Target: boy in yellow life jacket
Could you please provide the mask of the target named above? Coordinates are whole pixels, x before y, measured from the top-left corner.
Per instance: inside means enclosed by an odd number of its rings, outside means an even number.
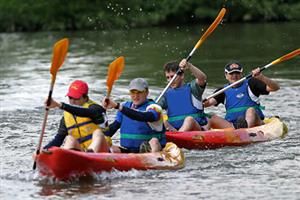
[[[75,80],[70,86],[67,95],[69,99],[69,104],[64,103],[55,101],[56,100],[51,99],[51,103],[47,108],[59,108],[64,110],[64,114],[61,119],[59,127],[58,132],[53,140],[48,143],[44,148],[46,149],[52,146],[61,146],[65,140],[65,142],[62,148],[82,151],[95,152],[109,152],[109,146],[102,131],[107,125],[106,110],[101,106],[88,98],[88,84],[80,80]]]

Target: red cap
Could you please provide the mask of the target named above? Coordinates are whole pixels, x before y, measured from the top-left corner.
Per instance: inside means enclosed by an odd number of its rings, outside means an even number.
[[[88,87],[87,83],[84,82],[79,80],[74,81],[71,85],[70,84],[69,90],[67,94],[67,96],[77,99],[82,98],[80,97],[84,94],[88,94]]]

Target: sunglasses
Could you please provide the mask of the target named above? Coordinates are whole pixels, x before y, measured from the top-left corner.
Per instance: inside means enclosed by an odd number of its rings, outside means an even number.
[[[141,91],[137,90],[130,90],[130,94],[141,94],[146,92],[146,90]]]

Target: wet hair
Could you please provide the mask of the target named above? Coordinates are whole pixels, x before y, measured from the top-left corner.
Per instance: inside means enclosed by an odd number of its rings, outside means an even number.
[[[176,72],[179,68],[179,63],[176,61],[171,61],[167,63],[164,65],[164,72]]]
[[[171,61],[167,63],[164,65],[164,72],[177,72],[179,69],[179,63],[176,61]],[[179,75],[181,75],[185,72],[181,70],[178,74]]]

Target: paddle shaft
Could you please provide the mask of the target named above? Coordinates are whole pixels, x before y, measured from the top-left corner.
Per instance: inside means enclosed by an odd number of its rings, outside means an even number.
[[[186,59],[187,61],[188,62],[191,58],[195,52],[201,45],[210,34],[214,31],[217,26],[222,20],[226,12],[226,9],[224,8],[223,7],[214,21],[206,31],[201,37],[190,53]],[[156,103],[158,103],[164,95],[168,89],[180,73],[183,73],[183,71],[179,68],[174,75],[162,92],[156,100]]]
[[[287,54],[279,58],[268,64],[263,67],[260,68],[260,72],[261,72],[270,67],[273,65],[277,64],[284,61],[292,58],[300,54],[300,48],[296,50]],[[205,101],[218,95],[222,93],[228,89],[238,84],[251,77],[252,77],[252,73],[249,74],[241,79],[227,86],[213,94],[204,99],[203,101]]]
[[[46,126],[49,110],[46,106],[45,111],[43,122],[42,125],[42,130],[40,136],[38,145],[36,151],[36,155],[39,155],[40,154],[40,150],[42,145],[43,135],[44,137],[45,129]],[[50,105],[53,91],[55,80],[52,79],[51,81],[48,97],[47,102],[47,106],[49,106]],[[37,169],[36,168],[36,161],[35,159],[33,166],[33,170]]]

